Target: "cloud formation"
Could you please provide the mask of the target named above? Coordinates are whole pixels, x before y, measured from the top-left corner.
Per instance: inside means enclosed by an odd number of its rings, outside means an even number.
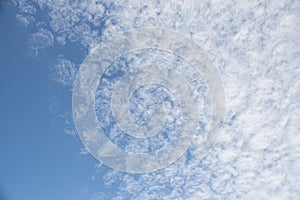
[[[116,181],[120,182],[119,190],[113,199],[271,199],[294,199],[299,196],[300,176],[298,171],[300,164],[300,139],[299,135],[300,107],[299,99],[300,95],[299,66],[300,61],[299,28],[300,22],[299,1],[288,0],[284,1],[273,0],[266,2],[245,0],[239,1],[222,1],[218,0],[208,1],[135,1],[131,0],[121,1],[48,1],[40,0],[27,2],[15,0],[13,4],[20,9],[17,18],[26,26],[35,23],[38,30],[32,34],[28,43],[37,51],[56,44],[63,45],[77,41],[86,49],[90,50],[101,41],[126,30],[143,27],[157,27],[173,29],[193,38],[206,52],[221,73],[226,95],[227,111],[226,115],[227,121],[218,143],[213,151],[203,160],[198,160],[198,145],[193,145],[176,163],[155,173],[136,175],[112,171],[105,176],[104,181],[109,184]],[[74,74],[73,66],[66,61],[61,61],[58,76],[62,84],[68,85]],[[42,11],[47,12],[41,22],[38,13]],[[97,193],[92,197],[97,200]]]

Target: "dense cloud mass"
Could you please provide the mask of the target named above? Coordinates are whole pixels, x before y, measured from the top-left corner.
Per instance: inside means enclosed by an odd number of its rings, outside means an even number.
[[[36,26],[36,32],[32,33],[28,43],[36,52],[51,46],[78,42],[89,51],[100,42],[123,31],[144,27],[156,27],[173,29],[194,39],[203,49],[220,72],[226,95],[226,121],[221,135],[214,149],[205,159],[201,160],[197,157],[199,150],[196,143],[177,161],[169,167],[153,173],[134,175],[111,170],[103,179],[108,185],[119,181],[118,193],[111,197],[116,200],[127,199],[294,199],[300,196],[300,175],[297,170],[300,166],[300,138],[299,134],[300,108],[300,70],[299,66],[300,60],[299,30],[300,24],[300,2],[295,0],[272,1],[260,1],[240,0],[222,1],[218,0],[192,1],[183,0],[157,1],[120,0],[56,1],[42,0],[28,1],[14,0],[14,4],[19,10],[16,19],[25,26]],[[61,56],[54,68],[54,79],[65,85],[72,85],[78,66]],[[101,193],[93,195],[92,199],[106,199],[105,195]]]

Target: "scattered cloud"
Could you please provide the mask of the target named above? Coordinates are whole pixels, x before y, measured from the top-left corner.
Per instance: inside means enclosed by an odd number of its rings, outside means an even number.
[[[43,28],[41,28],[37,30],[38,31],[32,34],[31,35],[28,42],[30,47],[34,52],[34,55],[38,55],[38,51],[41,49],[43,49],[52,46],[54,42],[54,37],[52,33],[48,30]]]
[[[69,87],[72,88],[73,84],[78,68],[76,65],[69,60],[63,57],[63,55],[60,55],[58,59],[56,64],[52,67],[51,68],[51,75],[53,80],[61,84]]]
[[[15,0],[15,6],[20,9],[16,19],[26,26],[40,21],[36,13],[40,10],[47,10],[48,27],[37,27],[37,31],[29,37],[29,44],[35,52],[57,44],[64,45],[70,42],[78,42],[85,48],[89,50],[102,40],[124,31],[136,28],[153,26],[172,29],[190,36],[202,47],[220,71],[226,93],[227,119],[223,132],[213,151],[203,160],[198,159],[199,148],[195,143],[177,162],[162,170],[153,173],[136,175],[119,172],[112,170],[104,176],[103,180],[108,186],[118,182],[119,187],[114,199],[262,199],[295,199],[299,194],[300,178],[299,169],[300,164],[299,131],[300,109],[299,99],[300,77],[299,62],[299,35],[300,1],[270,1],[266,2],[245,0],[224,2],[219,0],[206,1],[140,1],[134,0],[118,1],[48,1],[40,0],[29,2]],[[74,63],[61,55],[53,69],[55,80],[64,85],[71,86],[77,69]],[[101,199],[104,194],[97,193],[91,199]]]

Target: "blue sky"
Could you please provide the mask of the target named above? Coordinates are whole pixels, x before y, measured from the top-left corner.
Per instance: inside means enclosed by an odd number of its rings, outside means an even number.
[[[84,1],[14,0],[9,3],[5,1],[0,9],[0,195],[0,199],[15,200],[21,199],[28,200],[54,200],[152,199],[296,199],[300,194],[300,149],[299,125],[300,115],[299,49],[300,3],[294,0],[279,1],[273,0],[264,2],[247,0],[237,1],[181,1],[171,0],[166,2],[129,0],[104,1],[88,0]],[[89,53],[100,43],[125,31],[145,27],[165,28],[176,31],[194,40],[203,50],[218,70],[224,86],[226,101],[225,123],[222,132],[214,149],[205,159],[199,158],[202,142],[201,137],[197,137],[188,151],[174,163],[163,169],[152,173],[132,174],[118,171],[105,166],[87,152],[76,131],[72,114],[72,98],[73,82],[81,64]],[[135,64],[144,59],[134,55],[127,55]],[[170,57],[162,55],[151,57],[162,60]],[[129,151],[137,143],[129,143]],[[109,90],[108,86],[104,84],[103,91]],[[120,140],[112,135],[111,139]]]
[[[0,169],[0,182],[1,194],[5,200],[24,199],[85,199],[85,187],[91,180],[91,176],[95,174],[95,166],[98,162],[90,156],[83,156],[79,155],[79,151],[82,146],[78,137],[65,134],[66,125],[64,119],[58,116],[60,113],[71,112],[71,93],[69,89],[62,87],[51,79],[50,74],[49,66],[53,64],[58,50],[53,48],[41,53],[38,57],[31,56],[28,44],[28,39],[31,30],[22,27],[16,22],[15,15],[16,9],[10,6],[6,6],[1,9],[0,25],[1,29],[0,38],[0,42],[1,46],[0,51],[1,59],[0,63],[1,101],[1,123],[0,130],[1,134],[0,151],[1,162]],[[89,190],[102,190],[103,184],[99,182],[94,186],[89,186]],[[71,55],[75,58],[78,53],[70,47],[66,47],[65,50],[69,50]],[[59,98],[59,105],[50,105],[54,100]],[[58,109],[57,113],[52,113],[54,109]]]

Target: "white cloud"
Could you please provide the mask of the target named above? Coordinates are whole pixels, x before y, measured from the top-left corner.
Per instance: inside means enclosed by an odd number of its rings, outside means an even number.
[[[73,84],[78,68],[76,65],[69,60],[65,58],[61,55],[58,59],[56,64],[51,68],[52,76],[53,80],[58,82],[62,84],[63,85],[68,86],[72,88]]]
[[[191,36],[206,52],[220,71],[225,86],[227,109],[227,121],[220,139],[213,152],[205,159],[201,161],[197,159],[197,145],[193,146],[190,151],[175,163],[163,170],[154,173],[138,175],[132,175],[114,171],[106,174],[104,181],[108,186],[115,182],[120,182],[119,192],[115,195],[115,199],[250,199],[294,199],[300,196],[300,175],[299,171],[300,163],[300,139],[299,135],[300,107],[299,100],[300,94],[299,45],[300,5],[299,1],[270,1],[266,2],[245,0],[239,1],[158,1],[116,1],[104,0],[101,5],[95,1],[85,1],[76,3],[69,1],[48,1],[40,0],[35,2],[42,8],[49,8],[50,28],[39,28],[37,32],[32,34],[30,45],[37,50],[53,45],[54,41],[63,46],[68,41],[81,43],[86,49],[90,49],[101,40],[122,31],[134,28],[152,26],[175,29],[180,32]],[[59,82],[70,86],[76,72],[71,61],[60,58],[56,69]],[[25,26],[37,20],[34,16],[36,10],[27,5],[23,5],[19,2],[20,12],[17,17]],[[96,193],[93,199],[98,198]]]
[[[52,33],[48,30],[43,28],[39,28],[38,31],[32,34],[31,35],[29,39],[29,44],[30,46],[33,50],[35,55],[37,55],[39,50],[48,47],[52,46],[54,42],[54,37]]]
[[[195,4],[185,2],[181,4],[169,1],[168,9],[160,9],[160,15],[156,17],[156,11],[165,6],[147,2],[142,5],[135,1],[117,2],[118,8],[111,11],[113,18],[103,35],[108,36],[117,30],[125,30],[133,27],[148,26],[154,24],[158,26],[173,28],[185,33],[193,32],[193,37],[201,44],[215,62],[220,65],[227,97],[228,122],[219,143],[211,154],[200,163],[195,152],[189,152],[192,156],[189,164],[185,164],[187,154],[173,165],[156,173],[141,175],[137,179],[132,175],[125,175],[121,178],[122,182],[120,189],[124,196],[128,195],[133,199],[195,199],[200,198],[227,199],[242,199],[265,198],[284,199],[295,198],[300,192],[293,188],[299,186],[299,173],[295,171],[299,163],[298,140],[294,140],[292,146],[290,140],[287,136],[293,137],[299,129],[299,125],[293,124],[288,131],[285,124],[290,115],[291,105],[295,108],[300,106],[294,104],[299,95],[293,95],[299,88],[299,81],[294,78],[300,75],[297,65],[297,61],[294,55],[299,51],[299,36],[294,35],[298,23],[294,17],[290,17],[290,12],[297,3],[289,2],[278,4],[271,3],[263,5],[257,2],[243,1],[237,3],[231,2],[226,4],[215,1],[208,3],[201,2],[199,7]],[[191,22],[186,24],[180,24],[180,18],[183,18],[182,22]],[[195,22],[199,26],[189,26]],[[270,8],[267,13],[263,7]],[[298,119],[289,120],[298,123]],[[248,7],[241,6],[248,2]],[[193,4],[193,8],[188,7]],[[117,22],[113,25],[113,21]]]

